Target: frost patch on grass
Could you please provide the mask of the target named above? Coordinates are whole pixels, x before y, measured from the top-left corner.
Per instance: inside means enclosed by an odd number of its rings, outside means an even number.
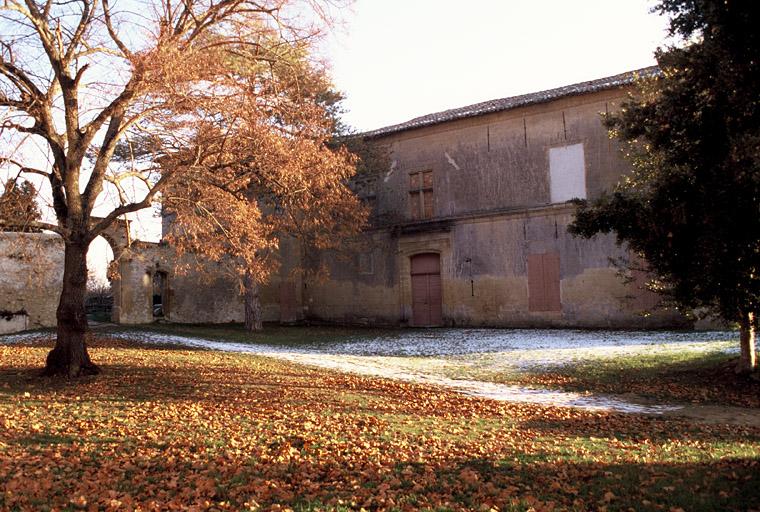
[[[118,332],[102,334],[118,339],[269,356],[297,363],[366,375],[443,386],[470,395],[500,400],[630,413],[660,414],[682,408],[670,405],[641,405],[610,396],[557,391],[486,382],[472,378],[484,374],[508,374],[591,361],[598,358],[622,357],[634,355],[716,351],[733,352],[737,350],[738,335],[733,332],[688,332],[458,329],[388,331],[385,335],[357,335],[338,340],[288,346],[218,341],[200,338],[143,331]],[[48,333],[37,332],[0,337],[0,343],[12,344],[52,336]]]
[[[42,340],[53,340],[55,332],[33,331],[31,332],[27,332],[5,335],[0,335],[0,344],[14,344]]]
[[[730,340],[738,340],[738,334],[733,332],[714,331],[704,332],[630,331],[547,330],[505,329],[410,329],[390,331],[382,335],[357,335],[339,340],[310,344],[306,350],[331,353],[380,356],[429,356],[478,354],[522,350],[597,349],[601,352],[610,351],[629,346],[656,346],[666,344],[678,345]]]
[[[349,353],[337,353],[326,350],[327,343],[314,347],[297,349],[279,346],[224,342],[181,336],[141,332],[110,334],[115,338],[141,341],[156,344],[166,344],[269,356],[296,363],[365,375],[447,387],[469,395],[499,400],[539,404],[549,406],[575,407],[590,410],[602,410],[629,413],[661,414],[668,411],[679,410],[681,406],[667,405],[648,405],[638,404],[609,396],[548,390],[463,379],[455,379],[442,375],[447,367],[456,367],[458,363],[446,358],[406,357],[374,355],[356,355]],[[505,363],[511,360],[510,352],[503,352]],[[639,349],[651,349],[651,345],[638,345]],[[538,353],[538,349],[524,352]],[[463,355],[457,359],[466,359]],[[575,343],[580,344],[576,337]]]

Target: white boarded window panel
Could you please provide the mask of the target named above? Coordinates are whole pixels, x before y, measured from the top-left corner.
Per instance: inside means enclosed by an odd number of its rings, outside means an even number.
[[[550,183],[550,194],[552,203],[561,203],[575,198],[586,199],[585,166],[583,143],[549,149]]]

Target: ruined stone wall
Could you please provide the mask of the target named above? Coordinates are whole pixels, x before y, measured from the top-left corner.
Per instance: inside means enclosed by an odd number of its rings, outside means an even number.
[[[58,235],[41,233],[22,233],[0,232],[0,311],[7,312],[25,311],[27,315],[0,316],[0,334],[28,329],[56,326],[56,310],[61,288],[64,262],[63,242]]]
[[[115,303],[119,304],[118,311],[114,311],[114,320],[123,324],[143,324],[160,320],[178,323],[227,323],[244,321],[244,302],[238,277],[229,273],[222,264],[210,262],[200,263],[196,258],[187,255],[178,258],[170,247],[160,244],[140,243],[119,259],[121,279],[114,287]],[[303,318],[301,303],[301,286],[285,271],[297,266],[294,259],[299,257],[296,247],[288,246],[283,254],[288,265],[267,284],[261,287],[260,294],[265,321],[297,321]],[[154,316],[153,308],[153,278],[159,272],[167,276],[166,297],[161,317]],[[282,318],[280,305],[283,283],[290,283],[288,290],[293,290],[294,314],[293,318]]]
[[[324,253],[319,257],[331,270],[331,279],[308,287],[304,296],[307,318],[338,322],[408,324],[413,314],[409,259],[417,253],[440,254],[443,316],[444,325],[647,328],[684,324],[684,318],[668,312],[649,314],[655,298],[641,286],[641,279],[627,283],[610,259],[630,257],[627,251],[615,245],[613,236],[598,236],[591,240],[577,239],[566,233],[574,208],[565,202],[580,190],[589,199],[611,189],[629,167],[602,125],[600,114],[618,108],[626,93],[622,89],[565,98],[549,103],[392,134],[376,142],[389,148],[390,165],[372,183],[377,219],[389,225],[367,234],[372,248],[359,253],[350,265]],[[558,306],[550,311],[531,308],[528,260],[546,254],[558,260]],[[421,220],[411,219],[410,174],[423,171],[433,171],[433,217]],[[565,180],[563,167],[550,159],[564,156],[571,152],[582,167],[580,180]],[[561,186],[575,187],[567,192]]]

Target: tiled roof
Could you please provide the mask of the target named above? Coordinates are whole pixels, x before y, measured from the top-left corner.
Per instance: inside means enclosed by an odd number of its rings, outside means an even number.
[[[561,87],[544,91],[506,98],[492,100],[418,117],[402,123],[389,126],[366,132],[361,135],[367,138],[376,138],[403,131],[420,128],[436,124],[508,110],[520,107],[552,101],[560,98],[611,89],[631,84],[638,76],[650,76],[660,73],[657,65],[608,77]]]

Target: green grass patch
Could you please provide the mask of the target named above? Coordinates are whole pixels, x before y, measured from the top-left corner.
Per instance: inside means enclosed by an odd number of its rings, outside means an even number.
[[[268,345],[283,347],[306,347],[329,343],[349,341],[364,338],[380,336],[392,339],[393,335],[400,336],[404,331],[397,329],[379,329],[355,327],[313,326],[283,326],[275,324],[265,324],[264,330],[259,332],[251,332],[246,330],[243,324],[236,323],[224,324],[190,324],[168,323],[153,323],[136,326],[121,326],[108,328],[101,331],[105,333],[114,332],[126,333],[133,332],[151,332],[159,334],[176,335],[228,342]]]

